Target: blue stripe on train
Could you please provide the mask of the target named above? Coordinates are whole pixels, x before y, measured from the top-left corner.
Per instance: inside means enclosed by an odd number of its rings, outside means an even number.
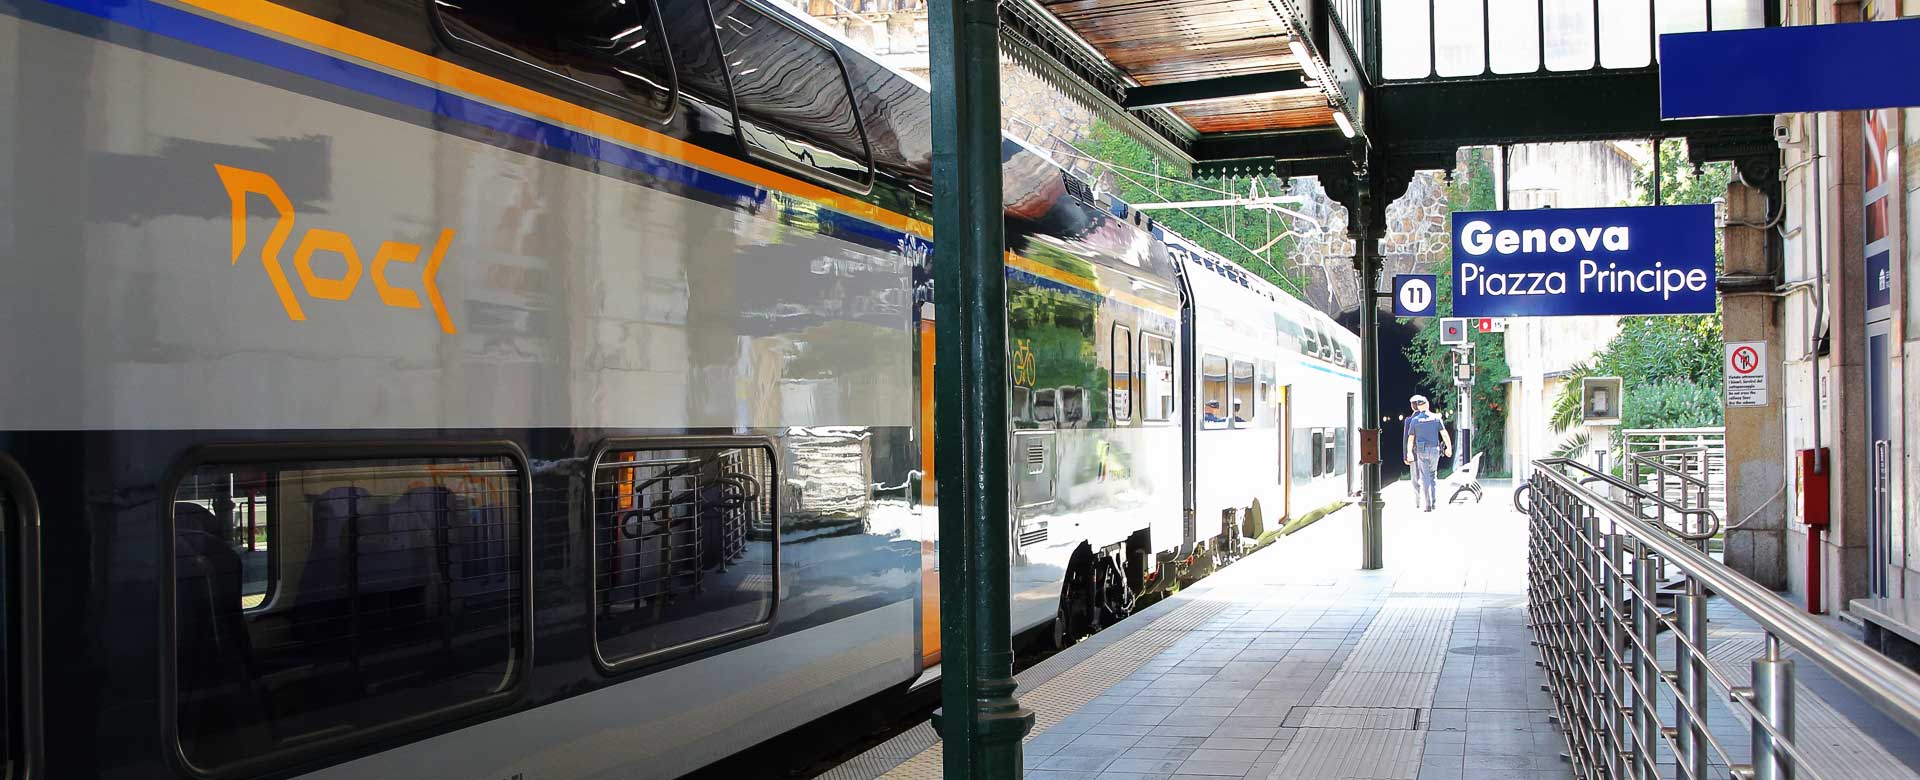
[[[729,199],[764,202],[776,192],[590,135],[533,118],[195,14],[147,0],[41,0],[48,4],[71,9],[136,29],[171,38],[331,84],[647,175],[656,179],[703,190]],[[899,242],[907,233],[848,214],[834,212],[834,219],[820,221],[824,232],[857,235],[885,245]]]

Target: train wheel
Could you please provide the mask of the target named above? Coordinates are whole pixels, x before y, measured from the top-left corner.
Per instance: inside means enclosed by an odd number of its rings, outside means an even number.
[[[1051,648],[1057,651],[1067,649],[1072,643],[1072,639],[1070,626],[1071,622],[1068,606],[1063,595],[1062,603],[1058,606],[1049,637]]]

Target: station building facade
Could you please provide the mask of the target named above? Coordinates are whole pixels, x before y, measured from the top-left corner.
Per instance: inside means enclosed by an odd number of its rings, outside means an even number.
[[[1769,202],[1752,183],[1734,182],[1727,196],[1726,263],[1721,284],[1726,341],[1765,344],[1766,404],[1727,408],[1727,561],[1763,584],[1819,599],[1821,609],[1857,617],[1888,606],[1868,599],[1920,600],[1919,481],[1915,459],[1920,452],[1920,316],[1920,192],[1920,169],[1920,114],[1904,109],[1777,116],[1775,138],[1780,147],[1780,202]],[[1886,20],[1920,13],[1920,1],[1781,2],[1784,23],[1797,25]],[[1862,79],[1893,77],[1862,72]]]

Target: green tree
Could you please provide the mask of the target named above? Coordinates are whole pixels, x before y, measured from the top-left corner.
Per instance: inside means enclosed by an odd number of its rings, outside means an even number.
[[[1293,254],[1294,238],[1286,235],[1290,225],[1285,216],[1224,207],[1155,211],[1151,214],[1156,221],[1192,242],[1238,264],[1289,293],[1304,298],[1306,278],[1284,261]],[[1086,156],[1111,164],[1116,196],[1131,203],[1222,199],[1218,189],[1229,189],[1227,181],[1175,178],[1165,169],[1158,180],[1152,174],[1158,162],[1153,152],[1123,132],[1097,119],[1087,139],[1078,147]],[[1287,183],[1278,177],[1256,177],[1262,192],[1277,193]],[[1277,236],[1285,236],[1259,255],[1249,251],[1266,245]],[[1231,182],[1242,194],[1250,188],[1249,180]]]
[[[1471,393],[1474,426],[1473,451],[1483,455],[1483,470],[1490,474],[1503,471],[1506,416],[1504,383],[1511,374],[1504,351],[1504,339],[1499,334],[1470,333],[1476,365]],[[1439,343],[1438,317],[1425,320],[1403,352],[1436,410],[1451,417],[1460,407],[1460,393],[1453,379],[1451,347]],[[1455,211],[1494,210],[1496,178],[1484,150],[1475,149],[1465,152],[1465,170],[1456,176],[1449,189],[1449,209]],[[1451,253],[1436,260],[1428,270],[1437,276],[1437,317],[1452,315]]]
[[[1709,315],[1633,316],[1622,318],[1620,332],[1591,363],[1575,366],[1554,403],[1553,425],[1564,431],[1577,421],[1581,376],[1619,376],[1627,390],[1623,397],[1621,429],[1713,426],[1723,424],[1722,318],[1718,311]],[[1723,197],[1735,171],[1730,163],[1714,163],[1696,169],[1690,164],[1683,140],[1662,141],[1659,165],[1644,167],[1636,177],[1636,205],[1654,205],[1653,181],[1659,176],[1661,205],[1709,204]],[[1724,264],[1723,248],[1716,237],[1716,267]]]

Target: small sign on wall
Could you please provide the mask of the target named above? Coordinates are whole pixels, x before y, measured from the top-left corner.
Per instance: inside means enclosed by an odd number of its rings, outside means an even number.
[[[1763,407],[1769,404],[1767,357],[1767,342],[1763,341],[1725,342],[1724,378],[1725,404],[1728,408],[1747,407]]]

